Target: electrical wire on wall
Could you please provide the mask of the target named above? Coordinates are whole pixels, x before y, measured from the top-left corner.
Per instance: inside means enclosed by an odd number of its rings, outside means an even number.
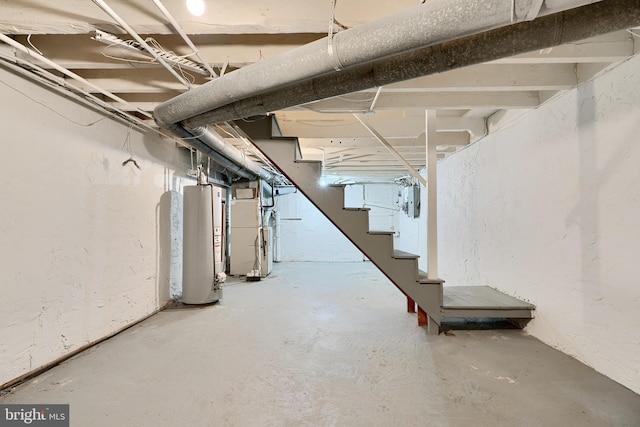
[[[127,131],[127,134],[124,142],[122,148],[123,152],[125,149],[128,154],[129,154],[129,158],[122,162],[122,166],[125,166],[130,163],[134,165],[138,170],[142,170],[137,162],[133,157],[131,145],[131,141],[130,136],[132,128],[132,125],[130,125]]]
[[[65,115],[60,113],[57,109],[53,108],[41,101],[36,99],[28,94],[10,85],[5,82],[0,80],[0,83],[29,99],[39,105],[40,105],[66,120],[79,126],[86,127],[90,127],[102,121],[107,119],[107,117],[103,117],[97,120],[87,123],[81,123]],[[48,83],[48,86],[52,86],[52,83]]]

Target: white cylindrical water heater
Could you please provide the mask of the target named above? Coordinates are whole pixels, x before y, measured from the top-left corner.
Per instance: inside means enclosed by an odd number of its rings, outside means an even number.
[[[218,264],[218,255],[220,258],[219,265],[222,265],[222,252],[214,254],[215,241],[214,224],[214,213],[213,192],[221,193],[218,189],[210,185],[184,186],[183,235],[183,288],[182,301],[186,304],[203,304],[215,302],[222,298],[222,290],[216,278],[215,264]]]

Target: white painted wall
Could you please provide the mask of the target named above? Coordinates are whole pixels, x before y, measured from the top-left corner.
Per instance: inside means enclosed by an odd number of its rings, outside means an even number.
[[[359,250],[303,195],[299,192],[276,197],[277,208],[280,212],[281,218],[281,235],[282,261],[312,261],[335,262],[354,262],[363,260],[363,256]],[[276,264],[274,270],[278,269]]]
[[[635,57],[595,80],[563,94],[439,164],[439,211],[440,275],[449,285],[463,284],[489,285],[537,305],[536,317],[526,328],[531,334],[573,356],[636,392],[640,392],[640,264],[638,257],[640,242],[640,72],[640,57]]]
[[[325,218],[323,214],[300,193],[293,193],[276,198],[277,207],[280,211],[282,228],[282,261],[363,262],[363,255],[338,229]],[[370,229],[380,231],[392,231],[397,230],[398,186],[387,184],[366,185],[350,185],[345,187],[345,207],[365,207],[370,208]]]
[[[378,183],[380,184],[369,184],[365,185],[361,184],[347,185],[345,188],[345,207],[369,208],[369,229],[375,231],[396,231],[398,228],[398,220],[402,198],[397,195],[401,188],[395,184]]]
[[[0,124],[4,150],[0,158],[0,314],[0,385],[111,333],[151,313],[169,300],[170,293],[179,291],[181,278],[181,190],[184,180],[176,170],[186,170],[188,160],[172,143],[160,140],[156,135],[131,131],[130,139],[133,155],[142,170],[121,163],[130,156],[123,149],[128,127],[0,68]]]

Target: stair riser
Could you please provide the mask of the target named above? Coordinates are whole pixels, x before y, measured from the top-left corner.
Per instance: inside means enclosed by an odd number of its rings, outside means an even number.
[[[361,234],[363,235],[352,236],[352,240],[357,247],[362,248],[367,248],[367,257],[371,258],[373,253],[387,258],[393,256],[393,241],[392,237],[379,235]]]
[[[318,182],[322,173],[322,167],[321,163],[312,162],[314,163],[307,162],[303,163],[294,162],[292,166],[289,170],[292,179],[298,181],[305,179],[311,179],[311,182]]]
[[[374,239],[370,236],[365,238],[366,234],[365,236],[351,236],[352,241],[369,259],[390,258],[392,255],[392,248],[383,240]]]
[[[303,187],[299,187],[300,191],[310,200],[318,206],[327,206],[325,210],[329,211],[333,214],[340,214],[343,210],[342,206],[344,205],[344,195],[342,189],[329,187],[316,191]]]
[[[369,223],[368,225],[369,217],[367,211],[349,211],[342,209],[321,209],[325,215],[329,216],[333,223],[345,233],[348,235],[357,233],[358,236],[368,233],[369,229]],[[323,206],[315,200],[312,200],[317,205]]]
[[[286,165],[291,164],[295,161],[297,154],[297,146],[295,140],[258,140],[254,141],[254,145],[259,149],[276,165]]]
[[[407,259],[381,258],[377,264],[394,283],[401,285],[407,282],[417,283],[418,276],[417,271],[417,260]]]

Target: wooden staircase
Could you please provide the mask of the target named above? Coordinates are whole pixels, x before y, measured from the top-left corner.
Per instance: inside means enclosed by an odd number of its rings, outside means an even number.
[[[434,333],[439,333],[440,311],[443,301],[442,280],[428,280],[418,272],[418,255],[393,249],[393,232],[369,231],[368,208],[344,208],[344,185],[323,186],[319,184],[322,171],[321,161],[307,161],[301,159],[296,138],[280,138],[265,140],[254,140],[256,147],[322,212],[373,264],[412,301],[416,303],[421,313],[426,312],[431,320],[427,326]]]
[[[533,306],[486,287],[443,287],[443,280],[430,280],[418,267],[418,255],[412,254],[394,249],[393,232],[369,230],[369,208],[344,208],[344,185],[320,186],[322,167],[321,161],[302,160],[297,138],[278,137],[269,139],[254,139],[254,144],[288,179],[292,183],[393,283],[407,296],[408,312],[418,312],[418,325],[427,326],[428,334],[439,334],[442,320],[447,317],[505,317],[523,319],[530,319]],[[484,292],[488,295],[479,302],[469,301],[468,295],[461,291],[462,288],[485,288]],[[508,311],[501,312],[501,302],[495,299],[497,294],[506,297]]]

